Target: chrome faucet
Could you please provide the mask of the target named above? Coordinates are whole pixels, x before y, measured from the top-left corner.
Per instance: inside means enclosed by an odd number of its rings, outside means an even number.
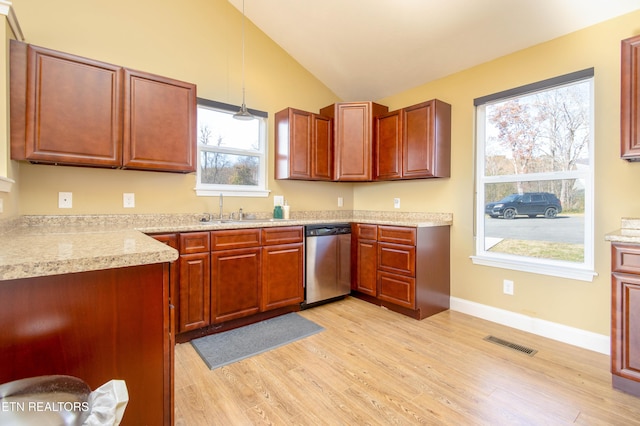
[[[223,219],[223,193],[220,193],[219,206],[219,219]]]

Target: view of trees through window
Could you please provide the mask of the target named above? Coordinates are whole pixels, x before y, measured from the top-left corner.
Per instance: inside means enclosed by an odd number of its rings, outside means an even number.
[[[260,144],[260,123],[258,119],[246,121],[233,120],[232,111],[224,111],[200,106],[198,110],[198,140],[200,160],[199,165],[200,184],[219,185],[250,186],[258,186],[260,177],[260,162],[262,154]]]
[[[585,216],[586,188],[590,185],[591,95],[591,80],[589,79],[485,105],[484,116],[484,173],[481,177],[484,205],[484,251],[581,263],[585,261]]]

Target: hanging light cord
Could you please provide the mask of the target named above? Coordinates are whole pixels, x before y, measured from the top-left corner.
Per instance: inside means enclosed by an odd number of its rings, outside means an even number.
[[[255,117],[247,110],[245,102],[245,13],[244,0],[243,0],[242,5],[242,69],[242,105],[240,109],[237,113],[233,115],[233,118],[241,120],[251,120]]]

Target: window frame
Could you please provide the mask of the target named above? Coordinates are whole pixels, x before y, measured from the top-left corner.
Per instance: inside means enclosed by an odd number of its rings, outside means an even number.
[[[268,184],[268,113],[263,111],[249,109],[249,111],[259,122],[259,136],[260,150],[256,151],[252,151],[230,147],[206,147],[200,144],[199,137],[197,141],[197,157],[196,180],[195,192],[197,196],[221,196],[254,197],[269,197],[270,191],[267,186]],[[201,183],[201,160],[203,151],[235,155],[250,155],[259,159],[258,185],[254,186],[242,185],[210,184]],[[197,110],[204,108],[234,115],[241,107],[233,105],[202,98],[197,98]]]
[[[549,79],[479,98],[474,100],[476,125],[475,136],[475,159],[474,188],[475,192],[474,233],[474,254],[470,259],[475,264],[585,281],[592,281],[597,274],[594,269],[594,184],[594,136],[595,115],[594,88],[594,67]],[[486,106],[492,104],[575,83],[582,81],[590,81],[590,139],[588,148],[589,164],[586,168],[578,170],[544,173],[530,173],[522,175],[484,176],[486,135]],[[490,183],[513,182],[521,181],[525,182],[549,180],[584,178],[585,188],[584,237],[584,261],[579,263],[543,258],[538,258],[502,253],[488,252],[485,248],[485,185]]]

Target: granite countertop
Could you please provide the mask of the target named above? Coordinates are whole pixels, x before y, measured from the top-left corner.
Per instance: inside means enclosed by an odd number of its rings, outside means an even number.
[[[167,233],[278,226],[306,225],[316,223],[332,223],[355,222],[417,227],[436,226],[451,226],[453,215],[446,213],[407,213],[352,211],[334,211],[329,212],[299,212],[289,220],[274,220],[263,215],[254,220],[227,222],[212,221],[203,223],[201,219],[209,219],[208,215],[198,214],[118,215],[50,216],[25,216],[0,223],[0,281],[158,263],[171,262],[178,258],[178,251],[150,237],[145,234]]]
[[[634,243],[640,243],[640,219],[634,218],[622,218],[621,223],[621,228],[613,232],[609,233],[605,235],[605,240],[613,242]]]

